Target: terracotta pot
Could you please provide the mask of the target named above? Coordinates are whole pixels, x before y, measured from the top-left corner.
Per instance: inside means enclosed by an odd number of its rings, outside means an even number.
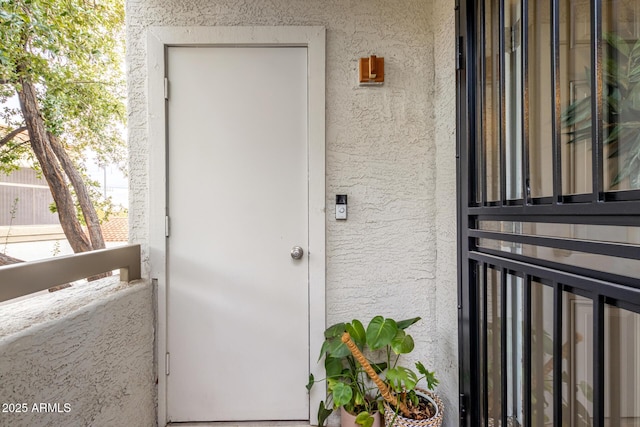
[[[341,427],[363,427],[355,422],[357,416],[351,414],[343,408],[341,406]],[[373,413],[374,420],[373,427],[381,427],[383,426],[381,414],[378,412]]]

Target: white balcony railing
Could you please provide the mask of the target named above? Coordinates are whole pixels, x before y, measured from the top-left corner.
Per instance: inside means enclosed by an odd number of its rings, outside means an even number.
[[[71,282],[114,270],[120,268],[120,280],[128,282],[141,278],[140,244],[135,244],[115,248],[105,249],[41,260],[14,264],[0,267],[0,302],[42,291],[55,286]]]

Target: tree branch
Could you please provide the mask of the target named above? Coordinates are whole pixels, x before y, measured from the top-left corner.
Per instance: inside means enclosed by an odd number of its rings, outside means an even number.
[[[7,255],[0,252],[0,266],[8,265],[22,262],[24,261]]]
[[[2,147],[3,146],[9,142],[19,134],[27,130],[27,127],[23,126],[16,129],[10,132],[1,139],[0,140],[0,147]]]
[[[26,140],[28,141],[25,141],[13,146],[10,148],[3,151],[3,156],[6,155],[19,148],[30,143],[30,140]],[[1,145],[0,148],[2,148]]]

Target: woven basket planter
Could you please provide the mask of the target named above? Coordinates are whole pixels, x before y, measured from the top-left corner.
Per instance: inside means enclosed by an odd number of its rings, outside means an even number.
[[[436,405],[436,415],[431,418],[422,420],[416,420],[402,416],[400,413],[396,413],[396,411],[391,405],[384,401],[385,413],[384,411],[385,425],[387,427],[439,427],[442,425],[444,413],[444,406],[440,398],[435,394],[429,391],[417,388],[415,390],[419,393],[429,398]]]

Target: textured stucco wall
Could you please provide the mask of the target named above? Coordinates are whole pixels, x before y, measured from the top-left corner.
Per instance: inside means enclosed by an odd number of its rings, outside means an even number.
[[[0,407],[0,426],[123,426],[127,425],[150,426],[156,422],[153,332],[154,321],[151,286],[141,281],[135,284],[120,284],[117,278],[109,278],[83,286],[77,286],[0,307],[0,404],[26,404],[26,413],[15,413],[15,406]]]
[[[436,354],[452,356],[438,358],[436,366],[441,382],[439,392],[446,397],[450,415],[456,414],[456,424],[449,417],[448,426],[457,425],[458,403],[458,383],[457,284],[457,265],[456,261],[457,239],[456,206],[456,131],[455,38],[455,22],[454,1],[435,1],[434,5],[431,27],[434,32],[434,47],[435,85],[434,108],[436,155],[436,193],[435,197],[437,210],[435,220],[437,254],[436,265],[436,294],[437,304],[436,317],[437,331]]]
[[[449,408],[457,404],[456,337],[457,333],[455,269],[455,143],[451,125],[454,119],[455,92],[450,91],[454,76],[453,63],[453,1],[413,0],[400,2],[387,0],[272,0],[268,2],[256,0],[128,0],[127,5],[129,94],[129,119],[132,240],[146,246],[148,242],[148,147],[146,81],[146,28],[150,26],[321,25],[327,28],[326,92],[327,296],[327,320],[329,324],[354,318],[366,320],[377,314],[399,318],[421,316],[424,320],[410,329],[416,340],[416,357],[441,371],[443,397]],[[385,58],[385,84],[381,87],[357,87],[357,59],[372,54]],[[338,223],[333,217],[335,194],[349,195],[349,220]],[[447,425],[457,425],[457,411],[448,410]],[[434,27],[439,30],[438,39],[450,38],[452,42],[435,41]],[[441,162],[448,171],[439,172]],[[453,98],[437,100],[438,95]]]

